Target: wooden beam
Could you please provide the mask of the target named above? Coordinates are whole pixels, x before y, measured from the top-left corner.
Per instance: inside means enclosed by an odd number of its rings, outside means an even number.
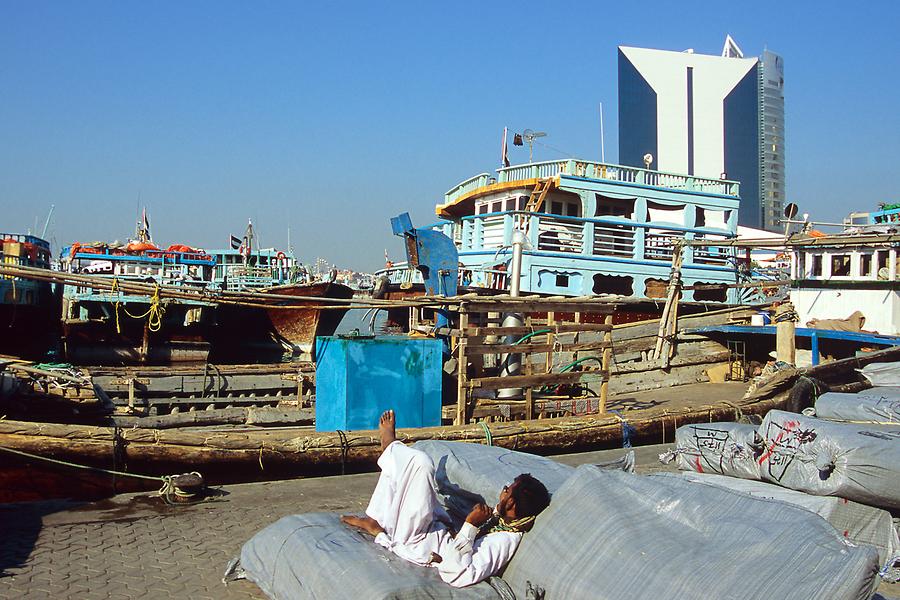
[[[466,410],[468,390],[467,373],[468,366],[467,349],[468,339],[462,336],[457,346],[457,356],[458,362],[457,371],[458,375],[457,380],[457,404],[456,417],[454,420],[454,425],[465,425],[467,420],[466,417]],[[465,331],[468,326],[469,313],[462,311],[459,315],[459,326],[461,330]]]
[[[471,336],[504,335],[524,335],[538,330],[550,328],[553,333],[605,332],[611,330],[612,326],[608,324],[588,323],[576,323],[574,324],[555,324],[544,326],[543,325],[508,327],[470,327],[463,331],[465,334]]]
[[[491,389],[512,388],[553,384],[563,384],[588,383],[602,381],[610,376],[607,371],[585,371],[583,372],[549,373],[534,375],[476,378],[469,380],[468,386],[472,388]]]
[[[611,330],[604,333],[604,342],[605,348],[603,352],[601,367],[602,371],[609,373],[612,354],[612,334]],[[599,413],[605,413],[608,396],[609,383],[609,379],[607,378],[602,381],[600,388],[600,403],[598,409]],[[612,325],[612,315],[606,317],[606,324]]]
[[[594,350],[598,350],[611,347],[612,342],[602,341],[601,342],[567,343],[515,344],[481,344],[477,345],[473,344],[467,346],[467,352],[473,355],[477,355],[501,353],[518,354],[551,352],[557,349],[563,351],[572,352]]]

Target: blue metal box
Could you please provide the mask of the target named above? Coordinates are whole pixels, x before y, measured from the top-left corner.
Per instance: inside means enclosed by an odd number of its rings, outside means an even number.
[[[436,339],[399,336],[382,336],[371,338],[331,336],[316,338],[316,431],[376,429],[381,412],[390,409],[396,410],[397,427],[420,427],[441,425],[442,342]]]

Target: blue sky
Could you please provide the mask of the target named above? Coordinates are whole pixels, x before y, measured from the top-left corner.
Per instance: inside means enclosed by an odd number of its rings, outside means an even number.
[[[52,203],[56,205],[49,235],[59,245],[77,241],[124,239],[132,232],[139,205],[147,205],[157,242],[221,247],[252,218],[264,245],[286,246],[288,226],[297,254],[307,262],[320,255],[343,266],[370,270],[382,265],[385,247],[396,258],[403,253],[398,239],[391,236],[388,218],[408,209],[417,225],[434,221],[433,208],[448,188],[472,175],[497,168],[502,128],[547,130],[546,147],[536,146],[535,161],[571,155],[599,160],[598,102],[604,103],[606,162],[617,161],[617,45],[627,45],[718,54],[728,32],[750,56],[767,47],[785,58],[787,197],[818,220],[834,220],[884,201],[900,202],[896,175],[900,138],[898,4],[877,1],[851,6],[845,2],[566,2],[408,2],[58,2],[0,0],[0,230],[21,231],[42,223]],[[513,149],[512,162],[527,162],[527,150]]]

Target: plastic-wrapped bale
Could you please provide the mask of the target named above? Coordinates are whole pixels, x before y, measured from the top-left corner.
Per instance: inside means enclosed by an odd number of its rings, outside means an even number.
[[[525,598],[527,588],[543,588],[546,598],[605,600],[677,598],[683,600],[714,598],[804,600],[823,597],[832,600],[869,598],[877,582],[878,558],[874,548],[849,544],[819,516],[785,503],[763,500],[726,489],[692,483],[672,474],[644,476],[581,466],[557,493],[555,499],[525,537],[503,576],[518,598]]]
[[[832,392],[825,393],[817,398],[815,404],[815,416],[824,419],[840,421],[866,422],[884,424],[895,424],[900,428],[900,389],[891,387],[875,388],[855,394]]]
[[[768,413],[760,427],[760,433],[765,438],[766,449],[759,460],[762,478],[773,483],[812,494],[836,496],[874,506],[900,509],[900,428],[867,424],[839,423],[788,412],[773,410]]]
[[[286,516],[259,532],[244,545],[233,578],[245,578],[255,582],[266,595],[274,600],[348,599],[353,600],[496,600],[502,597],[487,581],[465,588],[453,588],[442,581],[435,569],[416,566],[373,543],[372,539],[341,524],[338,515],[323,513]]]
[[[548,458],[498,447],[474,443],[429,440],[417,442],[413,447],[427,454],[435,465],[435,476],[441,501],[452,516],[463,520],[475,503],[483,501],[492,506],[498,502],[501,488],[522,473],[529,473],[542,482],[552,495],[574,471],[573,467],[556,462]]]
[[[660,457],[663,462],[669,462],[674,458],[679,469],[700,472],[709,472],[749,479],[760,479],[760,474],[757,460],[764,446],[755,425],[729,422],[685,425],[677,428],[675,438],[676,446],[674,450],[665,454]]]
[[[859,372],[874,386],[900,386],[900,362],[886,362],[884,363],[871,363],[864,366]]]
[[[690,481],[727,488],[761,498],[782,501],[806,509],[819,515],[829,522],[836,531],[855,544],[865,544],[875,547],[879,555],[879,562],[883,565],[889,564],[900,558],[900,541],[890,513],[884,510],[833,496],[817,496],[760,481],[753,481],[706,473],[684,472],[679,475]]]

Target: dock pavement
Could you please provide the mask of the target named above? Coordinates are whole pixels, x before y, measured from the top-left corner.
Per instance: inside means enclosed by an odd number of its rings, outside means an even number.
[[[125,494],[97,502],[48,501],[0,505],[0,599],[56,599],[113,600],[190,598],[194,600],[265,599],[260,590],[247,580],[225,584],[221,581],[227,563],[239,554],[241,545],[261,529],[287,514],[316,511],[363,512],[376,482],[378,473],[361,474],[222,486],[217,496],[195,505],[168,506],[150,493]],[[637,473],[675,470],[658,462],[659,454],[671,448],[671,444],[635,447]],[[626,450],[617,449],[552,457],[569,465],[605,462],[620,458]],[[879,590],[887,597],[900,595],[900,585],[882,586]]]

